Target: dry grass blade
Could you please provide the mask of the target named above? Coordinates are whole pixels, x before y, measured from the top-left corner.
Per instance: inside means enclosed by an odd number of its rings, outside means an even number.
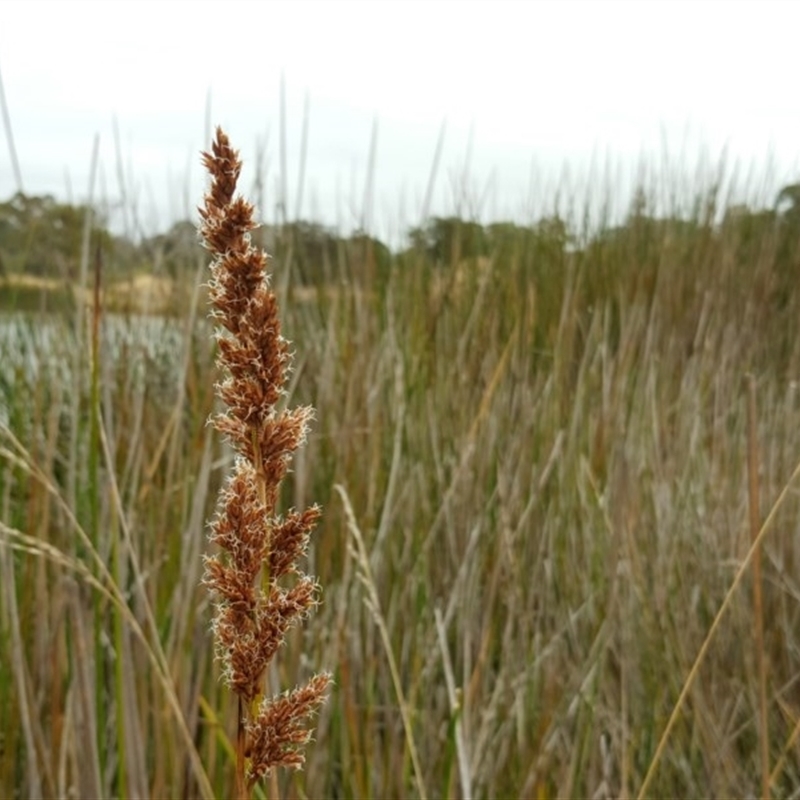
[[[759,698],[759,727],[762,800],[768,800],[770,791],[769,737],[766,662],[766,656],[764,644],[764,633],[761,556],[760,546],[753,556],[753,592],[754,638],[755,649],[758,666]],[[748,467],[749,517],[751,536],[753,540],[757,537],[760,523],[759,451],[757,433],[756,389],[755,376],[747,375],[748,440]]]
[[[447,642],[447,635],[442,615],[438,606],[435,610],[435,620],[439,645],[441,651],[448,697],[452,712],[455,717],[455,732],[456,748],[461,786],[461,795],[464,800],[469,800],[473,797],[470,759],[466,744],[461,716],[463,702],[459,697],[459,691],[456,687],[452,663]]]
[[[42,798],[42,783],[36,756],[37,750],[34,737],[34,721],[30,708],[30,691],[27,678],[29,671],[24,662],[19,615],[16,600],[16,590],[13,566],[5,547],[0,554],[0,567],[2,571],[3,599],[7,618],[4,623],[10,630],[12,642],[12,666],[16,687],[23,733],[25,738],[27,754],[26,762],[27,778],[32,798]],[[5,526],[0,523],[0,533],[5,533]]]
[[[800,476],[800,462],[798,462],[793,472],[760,528],[737,572],[718,610],[686,678],[655,751],[637,796],[641,800],[645,797],[655,774],[670,735],[678,719],[683,706],[713,639],[728,608],[734,595],[752,563],[780,508],[788,496],[793,485]],[[773,772],[773,781],[778,776]]]
[[[355,545],[353,555],[359,568],[361,580],[367,592],[366,603],[380,632],[382,644],[387,658],[400,712],[402,717],[406,741],[413,767],[419,795],[423,800],[428,796],[425,787],[422,770],[414,735],[408,706],[403,689],[399,671],[393,651],[387,627],[380,607],[380,603],[371,569],[369,557],[346,491],[341,485],[334,486],[344,505],[347,524]]]
[[[9,156],[18,192],[23,193],[23,188],[21,170],[15,145],[10,115],[7,103],[4,84],[0,73],[0,109],[3,119],[3,123],[9,150]]]

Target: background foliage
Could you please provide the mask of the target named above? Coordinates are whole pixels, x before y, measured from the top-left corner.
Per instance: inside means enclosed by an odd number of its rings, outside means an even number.
[[[407,248],[397,253],[365,234],[344,238],[307,221],[258,232],[271,250],[286,332],[297,352],[289,402],[314,404],[317,422],[285,488],[285,506],[324,505],[309,565],[324,587],[324,605],[284,650],[271,684],[288,686],[322,666],[334,672],[336,687],[319,720],[306,771],[280,777],[286,797],[452,796],[627,797],[638,792],[683,683],[748,546],[744,374],[757,376],[762,506],[766,514],[800,460],[800,189],[787,186],[772,209],[726,206],[714,186],[698,188],[694,213],[657,216],[649,210],[658,187],[641,187],[623,224],[588,230],[581,216],[552,216],[527,226],[436,217],[409,232]],[[90,261],[86,287],[58,314],[0,316],[0,612],[0,796],[188,796],[230,793],[232,724],[213,663],[206,595],[199,587],[207,517],[231,456],[204,423],[213,407],[213,354],[201,291],[203,257],[187,224],[135,245],[110,235],[96,215],[86,247],[85,210],[18,195],[0,207],[3,305],[18,309],[20,275],[68,279],[72,288],[81,258]],[[764,580],[769,729],[760,732],[751,592],[738,591],[696,678],[648,791],[654,796],[744,796],[759,792],[759,741],[766,734],[776,796],[793,797],[800,780],[800,754],[791,737],[800,719],[799,511],[796,486],[779,509],[765,547]],[[93,279],[108,287],[154,271],[191,288],[177,297],[169,317],[116,312],[90,298]],[[366,606],[365,567],[349,548],[355,526],[363,537],[375,597]],[[421,755],[421,777],[412,769],[412,744]],[[387,667],[397,663],[399,689]]]

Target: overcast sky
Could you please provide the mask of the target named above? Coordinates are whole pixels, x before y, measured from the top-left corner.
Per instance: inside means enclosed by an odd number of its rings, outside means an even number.
[[[421,218],[440,133],[442,146],[430,213],[473,213],[484,221],[510,217],[524,221],[551,210],[557,186],[563,196],[605,176],[622,194],[642,163],[659,170],[667,157],[670,173],[691,187],[698,164],[713,172],[724,153],[747,183],[766,196],[787,182],[800,180],[800,89],[797,62],[800,3],[655,1],[617,2],[404,1],[336,2],[242,2],[3,0],[0,4],[0,69],[24,190],[83,201],[88,196],[94,140],[99,137],[99,166],[94,198],[116,208],[124,197],[147,231],[192,214],[205,184],[197,152],[206,145],[208,104],[212,124],[222,123],[245,159],[244,190],[254,187],[259,150],[263,152],[261,216],[274,221],[281,196],[281,81],[285,85],[288,213],[349,229],[362,224],[388,240]],[[17,187],[5,126],[0,134],[0,200],[9,197]],[[303,193],[299,192],[305,98],[309,122]],[[372,132],[375,136],[374,165],[370,170]]]

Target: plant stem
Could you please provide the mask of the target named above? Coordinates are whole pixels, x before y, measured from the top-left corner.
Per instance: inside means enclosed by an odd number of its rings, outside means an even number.
[[[236,753],[236,794],[237,800],[249,800],[250,794],[245,772],[246,766],[246,759],[245,755],[246,743],[246,730],[245,726],[246,718],[245,703],[243,698],[239,695],[238,700],[238,711]]]

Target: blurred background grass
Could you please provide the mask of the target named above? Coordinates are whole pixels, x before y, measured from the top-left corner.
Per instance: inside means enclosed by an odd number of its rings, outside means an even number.
[[[317,420],[284,488],[285,507],[321,502],[325,515],[312,543],[310,571],[323,584],[323,605],[280,653],[271,685],[288,687],[317,668],[331,669],[337,683],[319,719],[305,772],[280,777],[285,797],[623,797],[637,794],[698,649],[749,546],[745,374],[757,377],[761,507],[769,510],[800,458],[800,192],[788,186],[774,206],[729,204],[717,184],[693,186],[694,208],[654,213],[665,187],[642,184],[621,223],[589,224],[581,206],[523,225],[436,217],[409,232],[406,249],[392,250],[368,235],[341,236],[301,220],[258,232],[271,253],[286,335],[298,351],[287,402],[314,404]],[[208,517],[231,455],[204,422],[213,409],[213,348],[201,288],[206,263],[188,224],[136,244],[112,236],[89,207],[66,211],[51,199],[16,196],[0,208],[3,274],[0,291],[0,566],[0,796],[230,796],[233,718],[213,660],[207,594],[199,588]],[[779,508],[763,553],[765,635],[762,654],[754,646],[755,617],[749,587],[737,593],[702,665],[647,791],[653,796],[753,796],[760,791],[757,656],[768,663],[768,753],[777,769],[774,796],[798,796],[800,754],[790,738],[800,718],[799,496],[795,488]],[[379,606],[369,609],[348,525],[362,534]],[[411,722],[406,731],[376,617],[384,622]],[[421,775],[414,775],[409,740],[420,754]],[[353,508],[349,521],[338,485]],[[141,288],[157,278],[158,293]]]

